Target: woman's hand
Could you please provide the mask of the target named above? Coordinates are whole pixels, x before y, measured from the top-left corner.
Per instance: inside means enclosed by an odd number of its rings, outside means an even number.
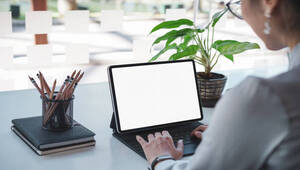
[[[202,138],[202,133],[206,130],[208,126],[206,125],[201,125],[196,128],[191,132],[191,136],[194,136],[200,139]]]
[[[175,159],[177,160],[181,158],[183,154],[184,145],[183,144],[183,140],[179,140],[177,145],[177,149],[175,146],[172,138],[168,131],[163,131],[162,133],[158,132],[157,131],[154,135],[149,133],[148,138],[148,142],[144,140],[141,136],[136,136],[137,141],[139,142],[143,149],[146,157],[149,163],[151,164],[156,157],[164,155],[170,155]]]

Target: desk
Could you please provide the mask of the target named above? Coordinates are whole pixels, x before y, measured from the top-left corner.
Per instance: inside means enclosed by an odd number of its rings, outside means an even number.
[[[141,170],[146,169],[147,163],[146,161],[117,140],[112,137],[109,125],[112,112],[112,108],[109,90],[108,83],[97,83],[97,84],[80,85],[75,93],[74,110],[74,118],[87,127],[96,133],[96,147],[88,149],[82,149],[44,156],[38,156],[18,137],[10,130],[11,120],[17,118],[41,115],[41,101],[36,90],[28,90],[5,92],[0,92],[0,107],[1,111],[0,126],[0,170],[40,170],[44,169],[51,170]],[[268,77],[276,74],[285,70],[285,68],[278,68],[274,69],[241,70],[233,72],[228,71],[223,73],[228,75],[228,82],[225,88],[230,88],[238,83],[248,75],[258,75]],[[214,109],[204,108],[204,123],[208,123]]]

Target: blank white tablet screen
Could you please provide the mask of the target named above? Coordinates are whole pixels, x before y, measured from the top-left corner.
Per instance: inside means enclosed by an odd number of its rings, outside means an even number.
[[[178,122],[196,119],[201,119],[201,112],[197,90],[193,65],[189,60],[188,62],[179,62],[159,64],[148,65],[127,67],[113,68],[112,73],[114,84],[116,100],[120,124],[120,128],[122,131],[127,130]]]

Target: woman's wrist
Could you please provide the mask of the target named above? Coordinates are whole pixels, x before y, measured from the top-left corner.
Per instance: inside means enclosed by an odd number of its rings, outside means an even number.
[[[159,163],[166,160],[175,160],[174,157],[173,157],[170,155],[160,155],[162,156],[158,156],[152,161],[151,166],[151,170],[154,170],[155,166]]]

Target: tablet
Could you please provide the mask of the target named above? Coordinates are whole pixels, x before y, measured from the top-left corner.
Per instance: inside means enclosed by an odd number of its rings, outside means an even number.
[[[147,63],[128,64],[122,65],[116,65],[108,67],[108,75],[113,108],[117,132],[122,133],[142,130],[153,129],[159,127],[167,126],[201,120],[203,116],[201,107],[200,98],[196,81],[196,75],[195,64],[193,60],[180,60],[176,61],[170,61]]]

